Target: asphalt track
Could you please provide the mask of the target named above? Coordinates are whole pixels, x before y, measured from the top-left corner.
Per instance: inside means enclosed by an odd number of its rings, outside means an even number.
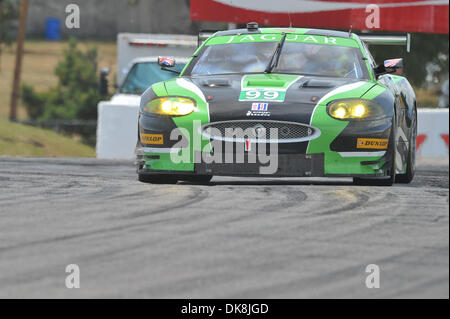
[[[0,158],[0,298],[67,298],[92,297],[132,298],[334,298],[355,297],[359,298],[402,297],[449,298],[449,175],[448,158],[420,161],[416,178],[412,184],[389,187],[353,186],[349,180],[299,179],[214,178],[209,186],[201,186],[185,183],[174,185],[148,185],[137,182],[133,165],[129,163],[88,159],[22,159]],[[81,271],[81,289],[67,289],[65,285],[67,264],[78,264]],[[377,264],[381,271],[380,289],[368,289],[365,285],[366,276],[365,269],[368,264]]]

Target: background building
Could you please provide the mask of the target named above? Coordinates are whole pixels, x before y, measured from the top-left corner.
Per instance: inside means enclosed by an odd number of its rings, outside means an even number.
[[[94,0],[35,0],[30,1],[27,25],[28,36],[41,37],[45,34],[46,18],[58,18],[63,26],[67,15],[65,11],[66,6],[72,3],[77,4],[80,8],[80,29],[69,29],[61,26],[61,33],[62,37],[74,36],[84,38],[93,38],[109,40],[115,39],[117,32],[194,34],[201,29],[224,27],[227,24],[190,21],[190,0]]]

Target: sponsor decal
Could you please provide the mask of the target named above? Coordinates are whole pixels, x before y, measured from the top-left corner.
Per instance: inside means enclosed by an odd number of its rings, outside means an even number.
[[[246,139],[245,142],[244,149],[246,152],[250,152],[251,150],[251,141],[248,139]]]
[[[160,145],[164,143],[163,134],[140,134],[140,139],[143,144],[149,144]]]
[[[351,38],[339,38],[323,36],[295,34],[293,33],[289,33],[286,38],[286,42],[311,43],[315,44],[334,45],[353,47],[357,47],[358,45],[356,41]],[[254,42],[277,41],[281,40],[282,34],[246,34],[244,35],[236,35],[217,37],[213,37],[208,41],[207,45],[227,44],[232,43],[245,43]]]
[[[253,103],[251,109],[253,111],[267,111],[268,109],[268,103]]]
[[[270,112],[268,110],[268,103],[253,103],[250,110],[247,112],[246,116],[270,116]]]
[[[360,149],[387,149],[388,145],[388,139],[368,138],[358,138],[357,141],[357,148]]]

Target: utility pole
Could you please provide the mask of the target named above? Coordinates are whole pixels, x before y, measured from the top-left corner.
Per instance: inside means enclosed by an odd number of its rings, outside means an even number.
[[[11,97],[10,112],[10,120],[14,122],[17,118],[17,107],[19,99],[19,91],[21,70],[22,66],[23,50],[23,45],[25,36],[27,15],[28,7],[28,0],[22,0],[21,2],[19,27],[17,41],[16,56],[14,76],[13,81],[13,85]]]
[[[0,74],[1,72],[1,63],[2,51],[3,45],[1,41],[2,41],[2,37],[0,32]],[[0,1],[0,28],[3,21],[2,16],[3,12],[2,11],[3,9],[1,0]],[[1,29],[0,31],[1,33]]]

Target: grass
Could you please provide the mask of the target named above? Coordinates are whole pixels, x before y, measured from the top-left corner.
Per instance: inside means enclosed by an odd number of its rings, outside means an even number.
[[[415,88],[416,97],[417,103],[417,107],[420,108],[435,108],[438,106],[439,96],[440,93],[435,89]]]
[[[49,130],[42,129],[10,122],[4,119],[0,119],[0,156],[23,157],[95,157],[95,149]]]

